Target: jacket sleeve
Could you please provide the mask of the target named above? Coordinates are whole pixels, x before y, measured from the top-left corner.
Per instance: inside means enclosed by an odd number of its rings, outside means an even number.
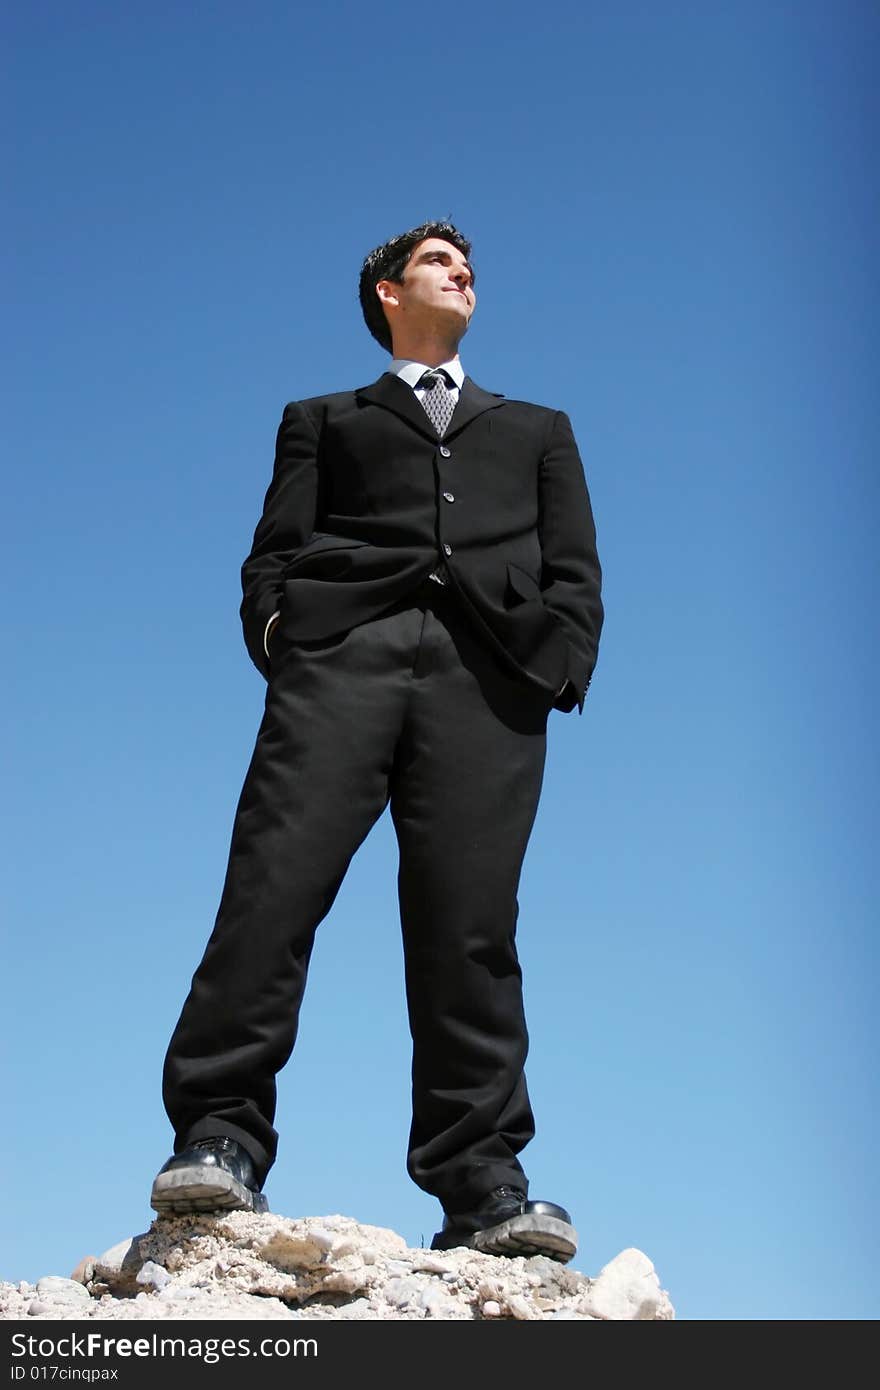
[[[555,413],[541,463],[539,478],[539,532],[542,554],[542,587],[544,603],[557,619],[569,644],[568,682],[555,701],[555,707],[567,712],[577,705],[580,713],[595,665],[604,613],[601,598],[601,569],[596,548],[596,530],[583,467],[568,416],[562,412]]]
[[[255,531],[251,551],[242,565],[241,578],[243,596],[240,613],[246,647],[257,669],[268,679],[269,667],[264,641],[268,620],[281,606],[284,567],[314,532],[317,508],[319,431],[303,403],[293,401],[285,407],[277,435],[273,477],[265,496],[262,514]]]

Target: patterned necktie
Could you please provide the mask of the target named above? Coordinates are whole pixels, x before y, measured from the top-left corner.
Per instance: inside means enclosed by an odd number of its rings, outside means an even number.
[[[448,388],[446,373],[441,369],[431,369],[424,373],[416,385],[425,388],[422,404],[438,436],[442,438],[449,425],[455,406],[455,402]],[[448,583],[445,564],[441,563],[427,577],[444,587]]]
[[[455,401],[447,385],[446,373],[440,369],[430,369],[423,374],[417,385],[424,389],[422,404],[438,436],[442,437],[448,428],[455,406]]]

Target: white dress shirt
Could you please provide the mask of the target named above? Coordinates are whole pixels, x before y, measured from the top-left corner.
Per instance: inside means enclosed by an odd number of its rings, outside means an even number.
[[[387,371],[398,376],[412,387],[417,398],[423,402],[426,389],[417,385],[424,372],[430,369],[427,365],[413,360],[395,358],[390,363]],[[458,357],[454,359],[440,364],[438,369],[446,372],[454,384],[448,388],[453,404],[457,404],[465,373]]]

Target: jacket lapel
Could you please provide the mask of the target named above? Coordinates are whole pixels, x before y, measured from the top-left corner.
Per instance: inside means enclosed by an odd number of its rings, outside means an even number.
[[[433,442],[437,442],[437,436],[431,423],[410,386],[394,374],[385,373],[374,383],[355,392],[358,396],[395,413]]]
[[[436,433],[423,408],[409,385],[394,374],[385,373],[375,382],[357,391],[358,396],[393,412],[406,421],[433,443],[439,442]],[[484,391],[473,382],[470,377],[465,376],[460,395],[444,439],[448,439],[479,415],[504,403],[504,397]]]
[[[464,379],[458,402],[453,413],[450,424],[443,438],[448,439],[481,414],[504,404],[504,397],[496,393],[490,393],[477,386],[467,374]]]

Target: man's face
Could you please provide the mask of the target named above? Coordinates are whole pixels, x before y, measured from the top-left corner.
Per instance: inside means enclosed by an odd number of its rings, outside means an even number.
[[[397,307],[398,315],[413,327],[427,327],[440,316],[443,320],[451,316],[457,321],[459,336],[466,330],[475,306],[472,271],[464,254],[453,245],[439,238],[429,238],[415,246],[406,267],[402,284],[381,280],[376,289],[382,302]]]

